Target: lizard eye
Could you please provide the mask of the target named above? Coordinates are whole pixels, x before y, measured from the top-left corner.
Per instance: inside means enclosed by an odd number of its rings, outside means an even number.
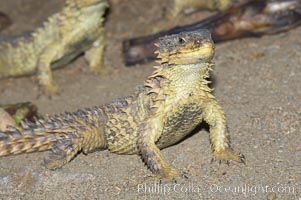
[[[180,37],[179,38],[179,43],[181,44],[185,44],[186,42],[186,40],[184,38]]]

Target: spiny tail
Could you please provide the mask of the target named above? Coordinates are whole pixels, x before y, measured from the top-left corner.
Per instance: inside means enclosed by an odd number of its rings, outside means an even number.
[[[67,124],[61,121],[57,120],[57,118],[53,117],[46,120],[42,119],[43,118],[38,119],[33,123],[28,121],[26,122],[22,122],[21,126],[19,127],[8,126],[5,131],[0,131],[0,157],[25,153],[41,151],[52,149],[52,146],[61,138],[67,137],[72,130]]]

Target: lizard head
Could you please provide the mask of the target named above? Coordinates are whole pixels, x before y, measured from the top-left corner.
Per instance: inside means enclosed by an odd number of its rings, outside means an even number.
[[[155,52],[158,54],[157,58],[159,63],[171,65],[176,64],[193,64],[201,62],[210,62],[214,55],[214,45],[209,31],[205,29],[200,30],[191,32],[184,32],[177,34],[163,37],[159,39],[159,43],[154,45],[159,46],[159,50]]]

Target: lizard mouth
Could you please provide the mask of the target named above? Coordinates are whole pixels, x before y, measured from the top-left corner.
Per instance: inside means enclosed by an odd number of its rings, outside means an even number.
[[[194,45],[190,48],[186,48],[180,49],[176,52],[172,52],[168,55],[162,55],[161,62],[161,63],[176,64],[192,64],[202,62],[207,62],[211,60],[213,58],[214,54],[214,47],[212,42],[201,42],[203,43],[197,45],[193,44]]]
[[[181,55],[184,60],[186,58],[184,57],[191,58],[191,60],[205,61],[209,61],[213,58],[214,54],[214,47],[212,42],[203,42],[201,45],[195,48],[193,48],[190,50],[183,51],[183,54],[181,51]]]

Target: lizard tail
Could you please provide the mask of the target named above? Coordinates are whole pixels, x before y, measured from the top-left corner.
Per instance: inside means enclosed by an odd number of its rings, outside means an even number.
[[[41,151],[52,149],[53,145],[61,138],[68,137],[70,132],[70,128],[63,123],[52,118],[48,118],[47,120],[40,118],[33,123],[28,121],[22,122],[20,127],[8,126],[5,131],[0,131],[0,157],[11,155]]]

